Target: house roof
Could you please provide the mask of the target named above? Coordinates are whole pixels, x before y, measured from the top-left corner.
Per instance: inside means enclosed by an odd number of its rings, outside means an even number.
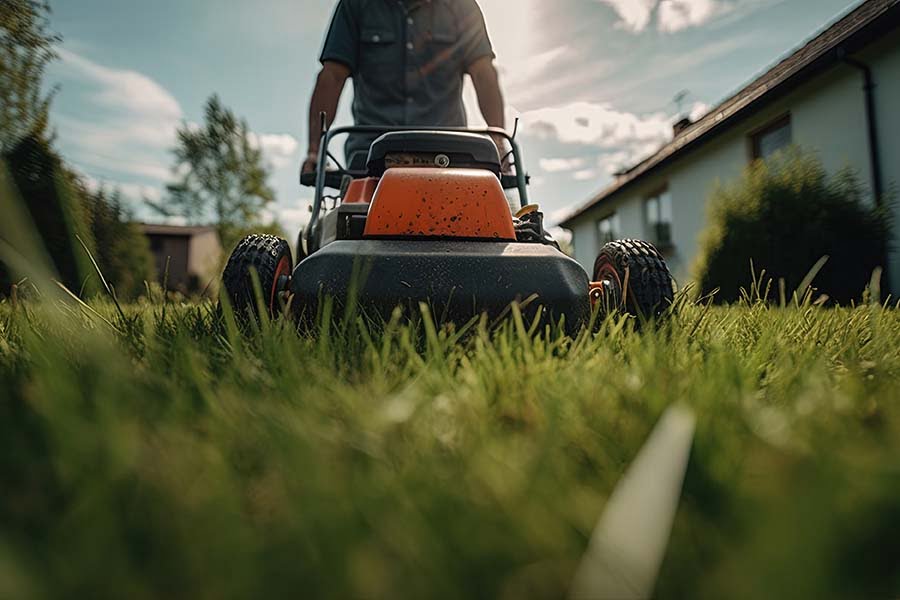
[[[138,225],[144,235],[156,235],[177,236],[192,237],[198,235],[216,231],[215,227],[207,226],[181,226],[161,224],[155,224],[141,223]]]
[[[576,210],[559,224],[564,227],[569,226],[587,211],[633,185],[644,176],[668,164],[749,116],[762,107],[782,97],[800,85],[838,63],[847,55],[857,52],[900,24],[900,0],[867,0],[829,27],[684,130],[654,154],[622,174],[609,186]]]

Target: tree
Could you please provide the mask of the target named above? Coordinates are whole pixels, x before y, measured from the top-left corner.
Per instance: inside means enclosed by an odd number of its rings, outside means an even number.
[[[119,298],[134,299],[144,292],[144,281],[153,281],[155,267],[148,241],[123,206],[119,192],[108,193],[104,188],[92,193],[84,189],[83,194],[90,220],[92,233],[96,248],[94,256],[107,281],[114,287]]]
[[[704,234],[697,269],[697,280],[704,294],[718,288],[717,300],[736,301],[742,288],[749,290],[752,282],[751,260],[757,275],[764,270],[766,279],[774,281],[784,280],[786,294],[805,293],[797,288],[816,263],[825,256],[830,257],[814,280],[813,286],[836,302],[845,303],[860,298],[876,267],[884,267],[885,250],[889,241],[890,223],[887,209],[869,206],[864,200],[866,193],[854,172],[848,169],[830,178],[817,157],[794,149],[766,162],[758,161],[749,167],[741,179],[716,191],[711,200],[709,225]],[[775,299],[779,293],[777,282],[770,290],[770,299]]]
[[[21,139],[12,150],[3,156],[10,178],[8,187],[14,198],[4,198],[0,207],[0,239],[4,239],[12,247],[28,253],[24,258],[36,262],[42,257],[32,256],[23,237],[27,232],[3,229],[11,224],[4,212],[13,208],[12,203],[20,201],[26,210],[40,241],[62,283],[75,292],[81,291],[93,274],[88,257],[75,236],[79,237],[92,252],[94,245],[79,182],[46,140],[33,135]],[[0,263],[0,294],[5,294],[13,280],[13,274]]]
[[[240,232],[259,225],[263,208],[275,199],[275,193],[268,183],[269,171],[263,163],[262,149],[252,140],[247,123],[222,105],[218,97],[214,95],[208,100],[205,110],[205,123],[197,128],[184,123],[177,131],[178,144],[174,151],[176,159],[174,171],[180,180],[168,186],[169,196],[166,205],[150,204],[164,215],[183,217],[194,224],[212,219],[217,226],[222,243],[227,247],[234,243]]]
[[[53,93],[45,95],[42,88],[44,71],[49,62],[55,58],[54,46],[61,38],[48,30],[50,9],[46,1],[30,0],[1,0],[0,5],[0,153],[11,152],[20,139],[30,136],[40,139],[47,138],[49,108]]]

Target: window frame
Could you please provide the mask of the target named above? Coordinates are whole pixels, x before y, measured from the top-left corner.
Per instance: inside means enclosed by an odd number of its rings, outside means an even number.
[[[642,205],[642,212],[645,230],[650,241],[660,250],[667,250],[674,247],[674,238],[672,234],[674,215],[673,199],[669,185],[667,184],[658,188],[653,192],[644,197]],[[663,221],[662,198],[668,196],[670,219],[667,221]],[[649,214],[649,204],[656,200],[656,222],[651,222]],[[664,224],[668,224],[668,233],[666,240],[661,239],[659,227]]]
[[[748,133],[748,138],[750,157],[751,161],[762,160],[766,160],[761,154],[761,142],[763,137],[786,127],[791,127],[791,138],[789,143],[786,147],[793,144],[793,133],[792,116],[789,111],[769,121],[764,125]]]
[[[611,211],[595,221],[595,233],[597,244],[600,247],[611,241],[616,241],[620,233],[618,230],[621,224],[620,223],[617,211]],[[601,224],[609,221],[611,229],[611,239],[605,239],[601,231]]]

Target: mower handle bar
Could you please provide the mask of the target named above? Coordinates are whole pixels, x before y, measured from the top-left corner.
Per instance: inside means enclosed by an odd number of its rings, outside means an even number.
[[[482,128],[410,126],[361,126],[357,125],[327,129],[323,127],[322,139],[319,147],[316,172],[301,174],[300,184],[312,187],[313,181],[316,189],[311,219],[305,232],[308,254],[319,249],[312,247],[313,235],[319,224],[319,217],[322,207],[325,187],[340,189],[345,174],[355,174],[344,170],[327,171],[328,147],[334,137],[344,134],[373,134],[378,135],[398,131],[415,131],[460,132],[498,136],[506,139],[510,143],[515,165],[515,174],[511,176],[500,176],[504,189],[518,189],[522,207],[528,205],[528,194],[527,190],[528,178],[522,168],[521,151],[514,137],[504,129],[494,127]]]
[[[367,173],[336,169],[334,170],[326,170],[325,181],[325,187],[333,189],[341,189],[343,182],[345,176],[349,175],[353,177],[365,177]],[[500,178],[502,189],[518,189],[518,177],[514,174],[501,174]],[[301,174],[300,181],[301,185],[307,187],[315,187],[317,180],[317,171],[311,171],[306,173]],[[530,176],[525,174],[526,184],[530,182]]]

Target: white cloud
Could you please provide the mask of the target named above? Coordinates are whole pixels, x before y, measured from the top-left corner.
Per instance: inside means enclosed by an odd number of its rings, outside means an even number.
[[[631,167],[637,153],[626,151],[625,150],[603,154],[598,158],[598,165],[606,175],[611,176],[624,169]]]
[[[577,181],[586,181],[597,178],[598,174],[598,171],[594,169],[585,169],[574,173],[573,178]]]
[[[162,200],[163,194],[162,189],[158,186],[145,185],[134,183],[128,183],[109,180],[99,179],[80,171],[79,176],[89,191],[93,193],[103,189],[110,193],[119,192],[124,200],[128,201],[133,206],[142,202],[146,199],[155,202]]]
[[[648,25],[655,7],[657,0],[599,0],[599,1],[612,7],[616,12],[621,20],[617,25],[630,31],[637,32],[643,31]]]
[[[570,216],[576,209],[576,207],[570,206],[566,206],[566,207],[555,210],[547,216],[547,221],[553,223],[558,223],[564,220]]]
[[[64,49],[59,49],[58,53],[62,62],[79,73],[85,78],[95,83],[99,88],[93,97],[97,103],[107,108],[145,115],[151,115],[169,122],[176,122],[181,119],[183,112],[177,100],[159,84],[150,78],[136,71],[115,69],[104,66]]]
[[[543,159],[543,158],[539,160],[540,167],[544,172],[551,173],[569,171],[581,168],[585,165],[586,161],[584,158],[557,158]]]
[[[704,102],[695,102],[689,114],[689,118],[690,118],[692,122],[696,122],[706,115],[710,110],[712,106]]]
[[[572,242],[573,236],[572,232],[563,228],[554,226],[549,228],[548,232],[558,243],[563,244],[569,244]]]
[[[719,0],[596,0],[612,7],[620,18],[617,27],[636,33],[642,32],[655,21],[657,29],[664,32],[675,32],[688,28],[702,25],[727,11],[728,7]]]
[[[167,154],[168,146],[157,147],[138,141],[126,131],[126,125],[121,128],[102,122],[82,120],[58,114],[53,120],[60,132],[60,141],[67,155],[83,168],[92,171],[112,172],[119,176],[130,176],[162,181],[169,177],[168,159]],[[68,147],[74,148],[76,152],[69,152]]]
[[[53,74],[63,83],[62,92],[66,105],[72,108],[54,114],[53,121],[58,129],[62,150],[81,170],[92,175],[92,185],[104,185],[110,189],[119,189],[130,205],[143,214],[142,206],[144,198],[159,202],[164,196],[163,183],[173,178],[171,149],[176,145],[176,130],[183,124],[194,130],[201,128],[199,124],[185,121],[185,115],[179,103],[172,94],[152,78],[133,70],[111,68],[68,50],[61,50],[58,66]],[[273,169],[280,170],[291,166],[299,147],[297,139],[286,133],[250,134]],[[291,226],[302,222],[309,214],[288,212],[285,221]]]
[[[275,215],[287,234],[289,239],[293,240],[297,233],[309,222],[311,215],[308,206],[313,202],[309,199],[301,199],[296,202],[297,208],[275,208]]]
[[[709,21],[720,13],[722,6],[714,0],[664,0],[659,4],[658,15],[658,26],[661,31],[676,32],[687,28],[701,25]]]
[[[608,104],[597,104],[585,102],[580,102],[551,108],[544,108],[524,113],[521,118],[528,132],[540,138],[555,138],[564,143],[586,144],[606,149],[617,149],[623,146],[652,144],[659,145],[671,137],[670,118],[660,112],[642,116],[615,110]]]
[[[183,112],[177,100],[167,90],[154,80],[136,71],[110,68],[62,48],[59,52],[64,71],[59,73],[64,80],[63,93],[78,100],[88,110],[80,110],[78,118],[67,114],[56,114],[53,121],[59,128],[61,145],[76,150],[70,154],[76,162],[89,170],[110,173],[118,177],[128,176],[161,181],[168,177],[170,159],[169,152],[176,140],[176,130],[183,118]]]
[[[262,149],[265,157],[275,169],[280,169],[291,165],[292,159],[296,153],[299,146],[298,140],[289,134],[260,134],[250,133],[249,137],[251,144]]]
[[[137,202],[143,201],[145,199],[155,202],[160,202],[164,196],[160,187],[130,183],[120,183],[113,185],[114,189],[120,190],[123,195],[130,200]]]

